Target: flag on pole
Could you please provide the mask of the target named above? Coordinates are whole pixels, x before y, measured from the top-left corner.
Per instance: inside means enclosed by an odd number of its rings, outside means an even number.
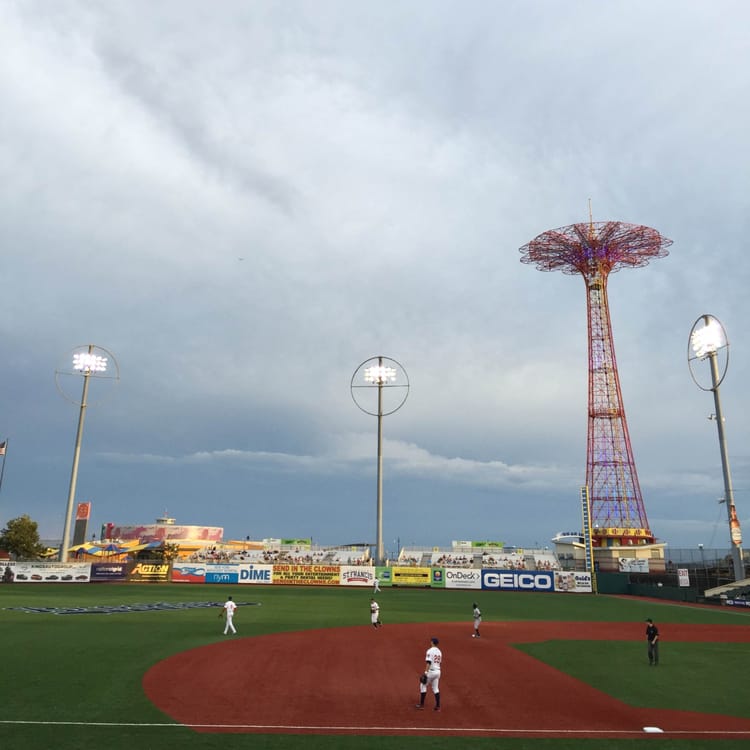
[[[8,440],[6,439],[0,443],[0,456],[2,456],[2,466],[0,469],[0,489],[1,491],[4,474],[6,455]]]

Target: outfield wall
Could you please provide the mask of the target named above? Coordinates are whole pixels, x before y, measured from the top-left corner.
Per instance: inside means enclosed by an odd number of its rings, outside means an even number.
[[[376,578],[380,587],[444,588],[495,591],[523,591],[584,593],[593,591],[590,573],[562,571],[531,571],[438,567],[363,566],[319,564],[284,564],[173,562],[150,561],[70,563],[31,561],[7,563],[14,582],[29,583],[161,582],[254,585],[290,585],[374,587]]]

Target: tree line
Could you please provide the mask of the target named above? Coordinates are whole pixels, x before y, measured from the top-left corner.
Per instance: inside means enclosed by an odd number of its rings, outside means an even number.
[[[46,547],[40,541],[37,522],[25,514],[8,521],[6,525],[0,532],[0,551],[6,551],[19,560],[32,560],[40,558],[46,551]]]

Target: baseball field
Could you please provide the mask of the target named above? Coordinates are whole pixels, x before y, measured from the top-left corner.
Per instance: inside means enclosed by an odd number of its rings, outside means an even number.
[[[660,748],[745,748],[750,746],[750,706],[746,681],[750,657],[750,611],[704,607],[627,597],[389,588],[377,595],[384,627],[375,630],[369,623],[370,589],[270,586],[87,584],[12,584],[0,588],[0,748],[157,748],[164,750],[220,747],[322,750],[344,748],[410,749],[517,748],[632,748],[636,742],[658,742]],[[444,657],[441,711],[415,710],[424,655],[432,636],[439,638]],[[644,618],[653,617],[662,633],[660,666],[648,667]],[[235,636],[224,636],[221,606],[230,593],[238,604]],[[478,600],[484,615],[480,639],[472,638],[471,604]]]

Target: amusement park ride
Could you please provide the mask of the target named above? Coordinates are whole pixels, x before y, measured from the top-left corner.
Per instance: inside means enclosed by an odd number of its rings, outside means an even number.
[[[588,330],[588,424],[586,482],[589,491],[593,546],[598,548],[629,547],[655,544],[656,540],[649,526],[639,483],[628,430],[616,361],[607,293],[607,282],[610,274],[624,268],[636,268],[647,265],[651,259],[665,257],[671,241],[652,228],[620,222],[596,222],[588,221],[544,232],[520,249],[521,261],[543,271],[561,271],[568,275],[581,274],[586,285]]]

